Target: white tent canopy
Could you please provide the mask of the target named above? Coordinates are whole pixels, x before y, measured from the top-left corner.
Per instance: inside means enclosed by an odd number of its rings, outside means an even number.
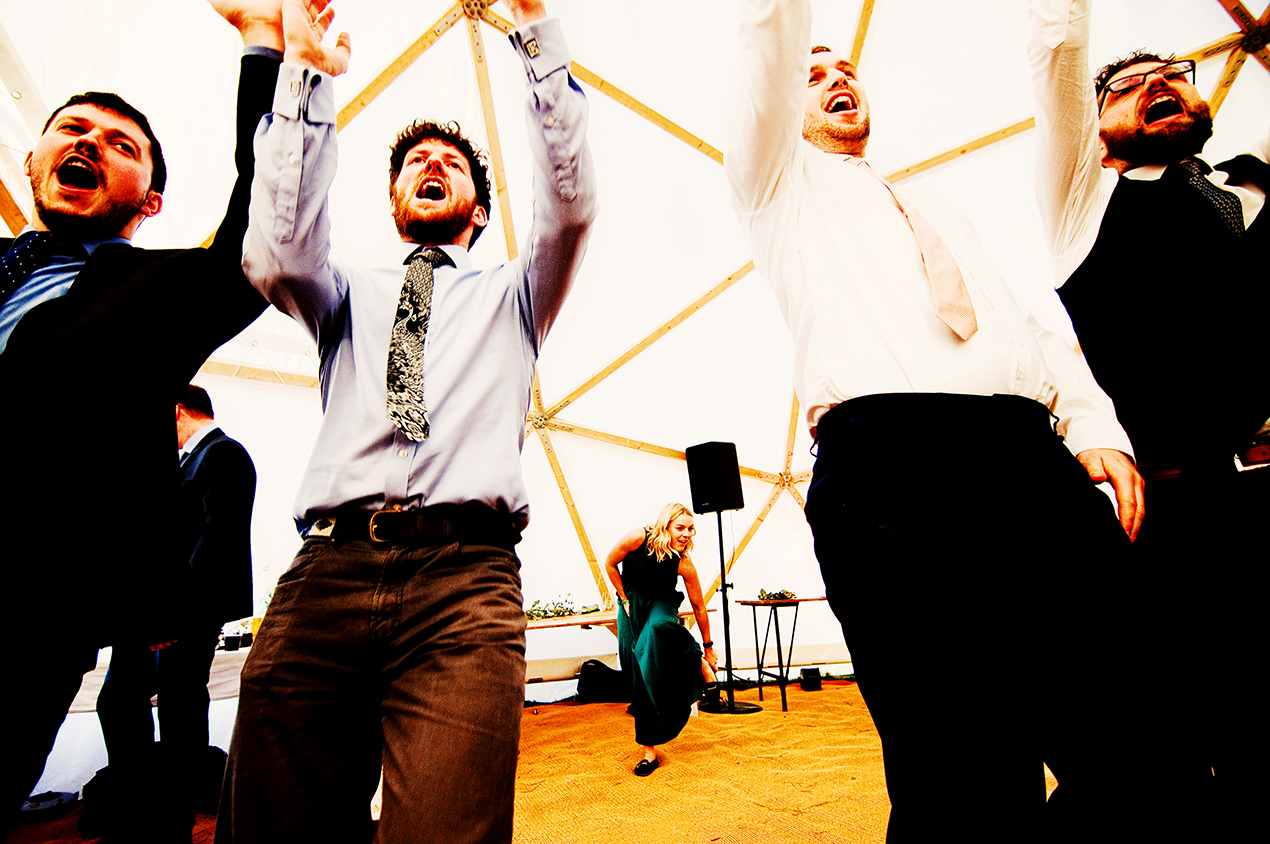
[[[578,283],[543,350],[523,461],[531,496],[532,521],[521,547],[526,599],[608,604],[611,591],[600,575],[604,555],[619,535],[648,520],[667,500],[691,501],[682,449],[705,440],[737,443],[746,508],[724,516],[724,537],[739,598],[782,587],[807,597],[824,594],[800,508],[812,462],[805,421],[792,396],[791,342],[765,282],[749,269],[749,255],[730,210],[720,162],[734,90],[734,0],[549,0],[549,10],[561,17],[591,109],[590,139],[599,171],[601,212]],[[879,170],[905,176],[966,209],[1005,275],[1049,323],[1062,326],[1034,200],[1025,5],[1017,0],[823,0],[815,3],[815,40],[857,57],[874,115],[870,159]],[[138,246],[184,246],[204,241],[222,215],[232,179],[232,133],[238,37],[202,0],[0,0],[0,78],[15,95],[0,106],[0,212],[14,231],[31,211],[21,163],[51,108],[84,89],[113,90],[147,113],[163,143],[171,173],[163,213],[140,228]],[[489,229],[473,251],[477,264],[503,261],[528,230],[530,191],[522,112],[523,72],[501,32],[507,9],[477,0],[340,0],[335,27],[353,33],[353,66],[336,84],[342,115],[340,175],[332,194],[335,252],[351,259],[396,239],[386,200],[386,151],[397,130],[418,116],[457,120],[505,173]],[[318,422],[315,351],[290,321],[272,311],[216,354],[199,380],[211,391],[223,426],[248,446],[261,472],[254,531],[259,606],[297,547],[290,506]],[[1270,49],[1249,57],[1237,47],[1244,30],[1267,20],[1267,0],[1097,0],[1092,55],[1100,63],[1139,47],[1200,57],[1199,87],[1220,106],[1208,155],[1215,161],[1264,136],[1270,126]],[[696,560],[706,586],[719,575],[713,516],[701,520]],[[809,616],[806,641],[830,641],[839,636],[827,611]],[[750,640],[748,615],[735,614],[733,639],[740,647]],[[128,367],[128,360],[101,360],[92,366]]]

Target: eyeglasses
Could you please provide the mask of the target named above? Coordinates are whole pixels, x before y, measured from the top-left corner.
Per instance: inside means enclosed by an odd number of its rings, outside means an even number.
[[[1106,84],[1099,96],[1099,108],[1100,112],[1105,105],[1111,94],[1122,95],[1144,84],[1149,77],[1156,74],[1167,80],[1173,80],[1182,79],[1189,76],[1189,81],[1193,86],[1195,79],[1195,64],[1193,60],[1186,59],[1169,63],[1143,73],[1132,74],[1114,79]]]

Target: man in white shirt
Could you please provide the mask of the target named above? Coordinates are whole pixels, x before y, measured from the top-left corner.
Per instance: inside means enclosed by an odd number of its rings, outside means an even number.
[[[831,605],[840,621],[866,701],[882,738],[892,808],[888,841],[937,841],[956,828],[977,841],[1036,841],[1046,821],[1042,760],[1056,770],[1065,809],[1078,812],[1104,799],[1123,770],[1107,742],[1125,720],[1126,689],[1094,644],[1120,634],[1108,609],[1121,594],[1115,576],[1142,518],[1141,481],[1130,458],[1130,443],[1085,365],[1061,338],[1041,328],[992,267],[968,224],[954,213],[884,182],[862,159],[869,136],[869,104],[853,64],[830,51],[811,48],[808,0],[746,0],[742,14],[742,95],[724,161],[735,204],[760,270],[770,281],[795,341],[795,384],[818,450],[806,508]],[[1103,711],[1078,703],[1064,678],[1076,651]],[[1091,479],[1115,485],[1117,514]]]
[[[1197,769],[1222,802],[1201,812],[1202,833],[1219,841],[1252,827],[1267,781],[1263,762],[1268,748],[1259,684],[1246,667],[1259,661],[1265,645],[1263,590],[1248,586],[1260,573],[1263,544],[1251,538],[1270,510],[1270,393],[1264,386],[1264,333],[1253,310],[1264,295],[1270,220],[1264,209],[1270,182],[1270,136],[1212,169],[1197,158],[1212,133],[1211,109],[1194,85],[1194,61],[1138,52],[1105,66],[1090,85],[1090,0],[1032,0],[1029,54],[1037,104],[1037,193],[1061,296],[1094,374],[1112,399],[1138,456],[1151,507],[1135,549],[1153,575],[1139,586],[1145,627],[1168,632],[1169,647],[1149,650],[1162,672],[1184,664],[1201,726],[1169,742],[1169,757]],[[1145,714],[1172,721],[1171,711]],[[1177,807],[1191,807],[1198,795],[1192,794]]]
[[[328,191],[336,170],[334,80],[348,63],[347,40],[325,49],[320,42],[331,12],[324,0],[283,0],[286,48],[273,108],[256,134],[256,178],[242,263],[249,279],[273,305],[298,320],[320,347],[324,419],[298,498],[296,518],[306,542],[277,587],[242,675],[242,690],[217,838],[238,843],[370,840],[370,803],[383,769],[383,801],[376,842],[510,842],[524,675],[525,624],[515,546],[529,516],[519,460],[537,353],[578,272],[596,207],[593,166],[585,138],[587,101],[573,79],[559,21],[548,18],[542,0],[508,0],[517,28],[510,37],[528,75],[529,146],[535,165],[533,219],[519,258],[487,269],[474,267],[467,249],[489,221],[491,196],[483,159],[453,125],[418,120],[400,133],[389,159],[389,196],[401,243],[376,265],[349,264],[330,256]]]

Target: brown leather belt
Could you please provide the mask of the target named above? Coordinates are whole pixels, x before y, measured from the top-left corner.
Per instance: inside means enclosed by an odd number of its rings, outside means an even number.
[[[422,508],[404,509],[395,508],[375,511],[347,510],[318,518],[305,534],[306,538],[325,537],[335,542],[368,541],[380,544],[403,544],[408,545],[466,543],[491,545],[511,550],[520,541],[520,532],[515,526],[509,514],[499,512],[483,504],[469,502],[464,504],[441,504]]]

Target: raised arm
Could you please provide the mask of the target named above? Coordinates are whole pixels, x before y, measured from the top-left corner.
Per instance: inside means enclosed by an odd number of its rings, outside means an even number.
[[[520,0],[508,3],[519,27],[509,37],[524,65],[528,79],[527,117],[528,139],[534,167],[533,182],[533,219],[520,256],[527,310],[531,315],[536,346],[541,346],[577,274],[597,209],[594,166],[585,136],[589,112],[583,92],[569,72],[570,62],[559,21],[545,16],[545,6],[536,0]]]
[[[333,323],[347,291],[329,263],[329,238],[328,191],[336,170],[335,109],[331,75],[346,69],[349,52],[348,35],[341,34],[335,47],[325,47],[321,42],[334,13],[327,0],[282,0],[281,23],[285,33],[285,56],[274,95],[272,113],[266,115],[255,136],[256,177],[252,187],[249,228],[243,246],[243,266],[249,280],[276,307],[294,317],[316,341]]]
[[[686,593],[693,611],[704,646],[704,657],[712,669],[717,668],[717,658],[713,647],[708,614],[697,571],[689,556],[685,554],[680,561],[678,573],[683,580]]]
[[[811,20],[809,0],[741,0],[739,90],[725,153],[725,171],[737,208],[742,214],[763,209],[788,182],[785,178],[802,135],[803,94],[807,81]]]
[[[637,529],[623,536],[609,553],[605,562],[607,575],[614,588],[622,608],[629,615],[626,596],[618,566],[627,555],[641,547],[647,537],[642,529]]]
[[[1089,68],[1090,0],[1030,0],[1030,37],[1028,51],[1037,110],[1037,195],[1047,241],[1055,258],[1062,257],[1096,223],[1107,186],[1102,184],[1104,178],[1098,128],[1098,110]]]
[[[259,295],[244,283],[240,267],[243,238],[247,227],[250,190],[254,174],[252,135],[261,118],[268,110],[277,77],[282,45],[280,22],[277,18],[278,0],[217,0],[211,5],[237,28],[244,42],[237,95],[235,141],[235,160],[236,178],[225,213],[208,251],[208,261],[224,270],[210,271],[205,275],[216,288],[210,291],[201,285],[190,286],[190,295],[196,296],[203,319],[187,323],[190,331],[197,331],[200,324],[223,342],[223,332],[235,333],[260,314],[265,306]],[[266,22],[272,13],[275,26]]]

